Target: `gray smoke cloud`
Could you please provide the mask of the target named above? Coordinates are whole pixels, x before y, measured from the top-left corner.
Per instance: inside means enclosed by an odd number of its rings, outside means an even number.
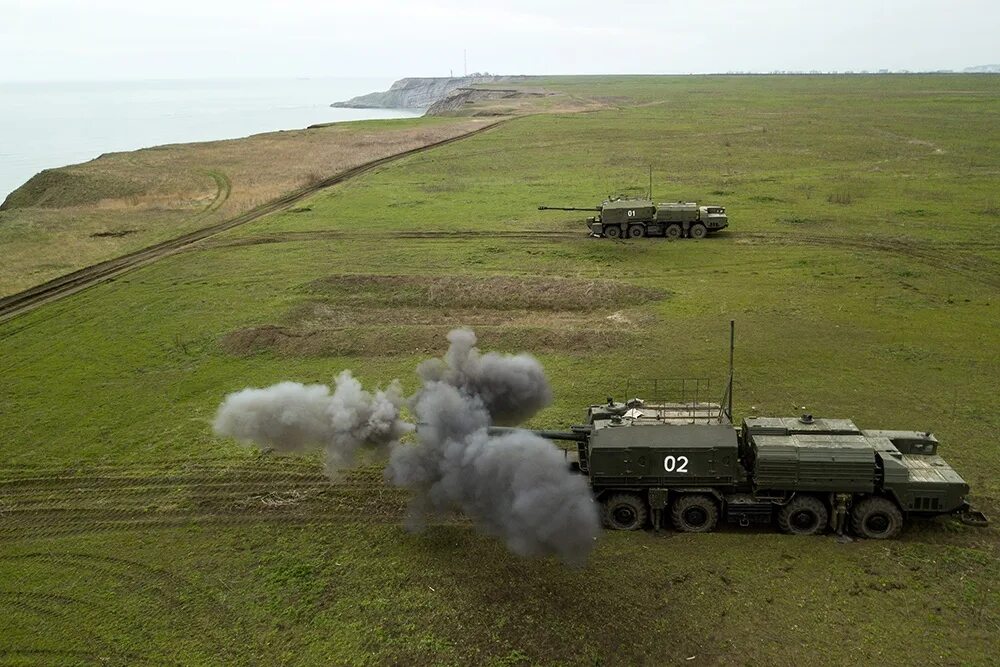
[[[369,394],[349,371],[344,371],[336,378],[334,391],[322,384],[305,385],[294,382],[284,382],[262,389],[252,388],[229,394],[218,410],[213,425],[216,435],[232,437],[241,442],[273,447],[282,453],[294,453],[317,449],[324,450],[327,470],[332,474],[340,469],[351,465],[357,452],[363,448],[387,452],[391,444],[413,429],[413,425],[400,419],[400,410],[405,401],[398,382],[391,383],[387,389]]]
[[[493,424],[517,425],[551,403],[552,391],[540,363],[530,355],[482,354],[476,346],[476,335],[468,329],[455,329],[447,335],[451,346],[443,358],[426,361],[416,369],[423,386],[408,402],[418,421],[415,443],[399,443],[401,436],[415,428],[398,417],[404,400],[396,382],[385,391],[369,394],[347,370],[339,376],[332,394],[327,386],[286,382],[264,389],[249,389],[229,395],[220,408],[214,424],[217,434],[297,453],[318,445],[326,451],[327,465],[335,469],[350,464],[360,447],[391,451],[384,476],[391,484],[411,490],[409,526],[421,528],[427,516],[459,511],[470,517],[480,531],[503,540],[512,552],[525,556],[555,555],[570,564],[584,563],[600,530],[597,509],[585,477],[570,471],[561,449],[527,430],[491,435],[488,428]]]
[[[420,528],[426,514],[438,514],[458,510],[469,516],[484,533],[502,539],[511,551],[522,556],[556,555],[569,564],[583,564],[600,529],[596,507],[585,478],[569,471],[564,454],[548,441],[528,431],[516,431],[494,436],[489,434],[490,413],[480,398],[439,380],[426,384],[415,401],[415,411],[420,420],[418,443],[393,448],[385,474],[392,483],[415,492],[410,507],[410,527]]]
[[[507,355],[491,352],[483,354],[475,347],[477,339],[473,331],[466,329],[454,329],[448,335],[450,346],[443,359],[431,359],[417,366],[417,374],[425,383],[444,382],[480,399],[496,425],[518,425],[552,402],[552,392],[541,364],[529,354]]]

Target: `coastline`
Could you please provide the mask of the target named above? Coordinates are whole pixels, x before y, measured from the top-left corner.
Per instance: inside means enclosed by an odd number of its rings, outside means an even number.
[[[87,82],[36,82],[0,83],[5,105],[0,111],[0,144],[3,154],[0,163],[0,202],[40,171],[87,162],[101,155],[183,143],[239,139],[267,132],[303,129],[311,125],[420,116],[422,109],[351,109],[330,107],[329,100],[347,97],[389,84],[387,79],[277,79],[207,80],[177,81]]]

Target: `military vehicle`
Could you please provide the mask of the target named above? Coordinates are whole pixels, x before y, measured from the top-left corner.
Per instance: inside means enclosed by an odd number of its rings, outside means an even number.
[[[775,523],[788,534],[811,535],[830,529],[842,534],[848,528],[857,536],[873,539],[897,537],[906,518],[955,515],[969,525],[986,525],[988,518],[968,504],[969,485],[938,454],[939,442],[931,432],[862,429],[847,419],[818,419],[806,414],[796,417],[746,417],[736,429],[732,422],[732,362],[728,385],[721,403],[695,401],[651,403],[637,399],[589,406],[586,422],[567,431],[535,431],[544,438],[577,442],[576,452],[566,452],[572,469],[587,476],[608,527],[620,530],[663,527],[668,516],[675,529],[686,532],[709,532],[722,520],[743,526]]]
[[[606,200],[598,207],[563,207],[539,206],[538,210],[593,211],[599,214],[587,219],[587,225],[592,235],[613,238],[639,238],[649,236],[663,236],[674,239],[685,237],[701,239],[728,226],[728,218],[724,207],[713,205],[703,206],[690,202],[655,203],[651,198],[634,198],[614,197]]]

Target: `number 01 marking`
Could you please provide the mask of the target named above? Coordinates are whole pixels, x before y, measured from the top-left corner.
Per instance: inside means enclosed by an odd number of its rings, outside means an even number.
[[[681,456],[675,457],[671,455],[665,456],[664,467],[667,472],[673,472],[686,473],[689,460],[687,456]]]
[[[633,210],[628,210],[627,212],[627,216],[630,217],[634,217],[635,215],[635,211]]]

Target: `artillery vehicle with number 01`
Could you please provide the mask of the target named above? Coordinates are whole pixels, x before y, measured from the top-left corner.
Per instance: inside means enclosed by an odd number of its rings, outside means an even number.
[[[700,206],[692,202],[655,203],[651,198],[623,198],[608,198],[598,207],[562,207],[540,206],[538,210],[593,211],[599,214],[586,220],[591,235],[610,238],[638,238],[650,236],[663,236],[674,239],[687,238],[701,239],[728,226],[728,218],[724,207],[713,205]]]

